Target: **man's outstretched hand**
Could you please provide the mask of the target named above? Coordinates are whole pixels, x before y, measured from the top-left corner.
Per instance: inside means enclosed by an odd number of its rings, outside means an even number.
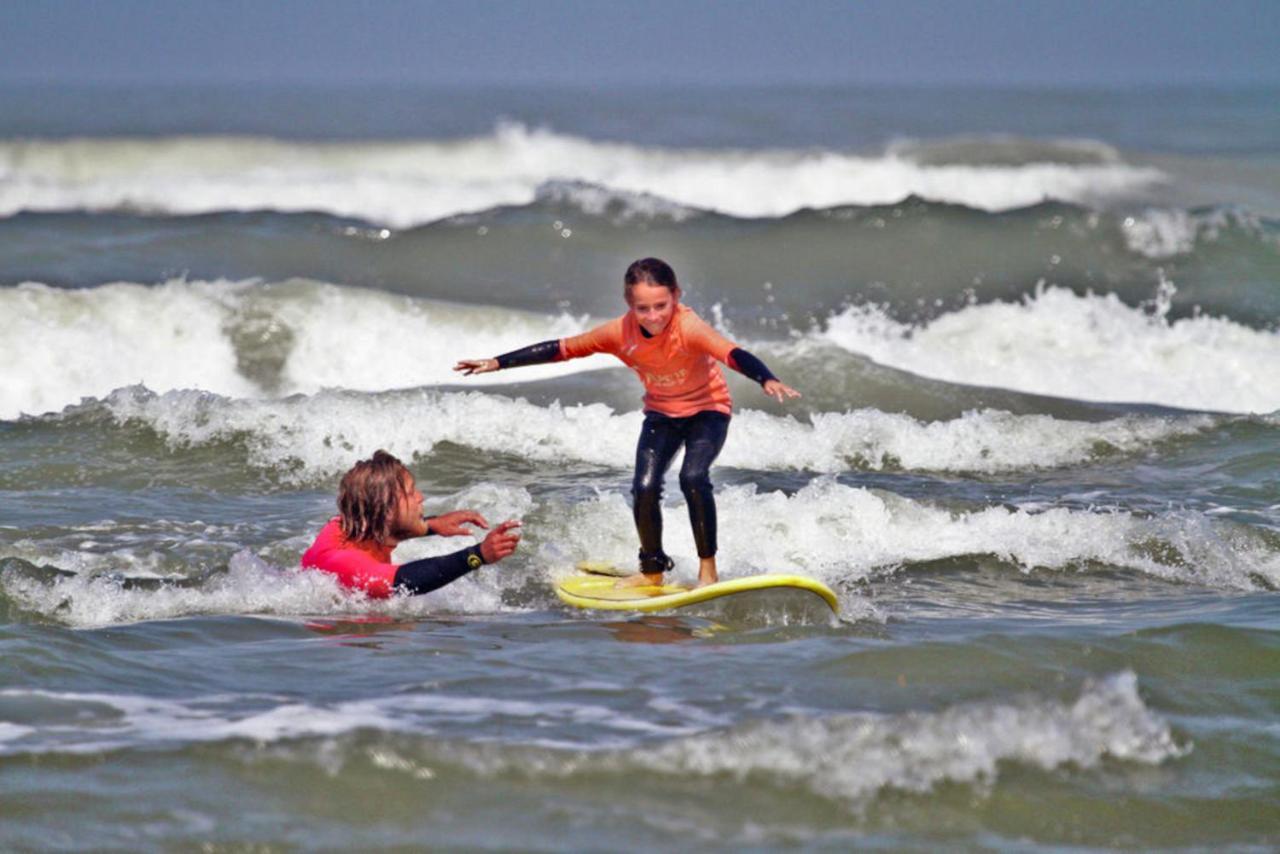
[[[443,536],[453,536],[470,535],[475,532],[464,526],[471,524],[483,529],[488,529],[489,525],[481,514],[472,510],[458,510],[429,518],[429,532]]]
[[[520,539],[520,533],[519,529],[522,523],[517,520],[508,520],[501,523],[488,534],[480,544],[481,555],[486,563],[493,563],[501,560],[511,555],[516,549]]]

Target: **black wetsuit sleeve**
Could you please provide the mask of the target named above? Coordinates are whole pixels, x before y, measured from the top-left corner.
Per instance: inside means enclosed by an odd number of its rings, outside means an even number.
[[[768,381],[777,379],[765,364],[758,358],[749,352],[741,348],[734,348],[730,353],[730,357],[736,370],[762,385]]]
[[[560,360],[560,342],[557,338],[545,341],[497,356],[496,359],[501,369],[554,362]]]
[[[484,562],[479,546],[475,545],[448,555],[420,559],[401,565],[397,570],[394,577],[394,588],[415,595],[426,593],[442,587],[480,567]]]

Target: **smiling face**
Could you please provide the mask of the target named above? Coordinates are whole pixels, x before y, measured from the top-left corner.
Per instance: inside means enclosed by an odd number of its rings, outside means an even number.
[[[678,288],[673,289],[648,282],[638,282],[627,289],[627,301],[641,327],[651,335],[657,335],[664,331],[671,321],[678,303],[680,292]]]

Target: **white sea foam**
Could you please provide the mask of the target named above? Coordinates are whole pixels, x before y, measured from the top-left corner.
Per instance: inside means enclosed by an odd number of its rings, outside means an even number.
[[[757,491],[754,486],[723,487],[716,494],[721,547],[718,556],[726,577],[789,570],[816,577],[832,585],[845,585],[908,565],[959,557],[989,555],[1027,571],[1086,571],[1089,564],[1117,566],[1172,581],[1243,590],[1280,587],[1280,556],[1252,529],[1182,510],[1147,518],[1123,511],[1092,511],[1054,508],[1039,512],[1002,506],[962,512],[884,492],[848,486],[820,477],[793,494]],[[543,562],[565,568],[583,554],[625,566],[635,561],[635,544],[629,504],[621,493],[611,493],[573,505],[540,524]],[[664,544],[672,556],[697,554],[688,524],[667,524]],[[684,520],[687,511],[677,497],[665,510],[670,520]],[[690,578],[697,574],[694,560],[677,557],[677,571]]]
[[[926,793],[944,782],[995,786],[1003,763],[1016,763],[1050,772],[1067,766],[1091,769],[1106,759],[1154,766],[1186,755],[1193,746],[1176,741],[1167,722],[1143,703],[1132,671],[1086,682],[1074,701],[1034,695],[965,703],[929,712],[801,715],[684,735],[603,706],[420,693],[319,705],[266,696],[246,698],[208,697],[174,700],[126,694],[16,689],[0,690],[0,715],[12,700],[29,716],[34,708],[56,721],[73,715],[78,724],[1,725],[0,754],[97,753],[129,747],[244,740],[267,746],[309,737],[332,745],[331,739],[364,730],[404,734],[417,742],[406,751],[387,748],[322,751],[325,770],[336,774],[352,758],[430,780],[432,765],[444,762],[482,775],[509,774],[563,778],[581,774],[628,774],[640,770],[679,776],[745,780],[762,774],[777,786],[799,786],[825,798],[855,806],[887,790]],[[634,741],[636,734],[666,734],[668,739],[656,745],[588,750],[448,741],[435,735],[452,721],[481,719],[497,715],[560,720],[616,733],[615,741]]]
[[[1126,243],[1132,251],[1153,259],[1168,258],[1191,252],[1199,241],[1217,241],[1224,229],[1241,229],[1264,241],[1275,243],[1274,239],[1267,235],[1256,215],[1237,209],[1219,207],[1206,212],[1191,212],[1180,209],[1152,208],[1126,216],[1122,221],[1123,232]]]
[[[843,413],[813,413],[805,423],[752,411],[737,414],[722,462],[749,468],[781,470],[792,469],[831,473],[854,468],[878,469],[893,468],[922,471],[994,473],[1078,464],[1110,454],[1126,454],[1144,451],[1160,442],[1206,430],[1219,423],[1206,415],[1174,418],[1129,416],[1100,422],[1071,421],[1043,415],[1017,415],[997,410],[973,411],[947,421],[924,422],[903,414],[862,409]]]
[[[0,290],[0,314],[6,317],[9,333],[0,344],[0,419],[46,412],[135,383],[159,392],[190,387],[240,399],[314,392],[328,388],[368,391],[462,382],[478,385],[535,380],[619,365],[605,356],[465,378],[451,370],[458,358],[486,356],[539,340],[574,334],[590,325],[589,317],[551,316],[494,307],[469,306],[299,280],[275,283],[176,280],[153,286],[123,283],[76,291],[29,284]],[[1268,412],[1280,407],[1280,334],[1204,316],[1167,322],[1167,294],[1153,311],[1124,305],[1114,296],[1079,296],[1052,286],[1019,303],[974,304],[918,327],[897,323],[878,307],[849,308],[829,319],[826,330],[782,348],[832,343],[898,368],[939,379],[1087,399],[1148,402],[1191,408]],[[868,432],[884,426],[844,419],[845,454]],[[993,461],[966,470],[998,470],[1011,445],[989,446]],[[904,442],[882,453],[907,461],[913,448]],[[936,447],[943,431],[933,426],[924,447]],[[873,439],[863,456],[870,461],[879,453]],[[1020,428],[1027,437],[1038,430],[1025,420]],[[966,430],[991,417],[972,418]],[[1043,464],[1056,465],[1052,452]]]
[[[473,724],[495,718],[528,720],[532,729],[553,721],[569,727],[589,726],[597,737],[612,735],[614,741],[630,742],[637,736],[678,736],[698,731],[697,723],[659,723],[608,706],[582,701],[534,701],[500,697],[454,695],[438,692],[399,693],[384,697],[328,703],[304,703],[273,695],[218,695],[177,700],[119,693],[58,691],[10,688],[0,690],[0,718],[13,706],[21,723],[0,722],[0,754],[95,753],[131,747],[173,745],[245,739],[263,745],[304,738],[329,738],[361,730],[428,735],[449,724]],[[408,770],[403,763],[388,762],[389,752],[369,758],[392,770]],[[710,717],[690,708],[694,721]]]
[[[1133,672],[1124,672],[1086,685],[1074,703],[1026,695],[1013,702],[992,701],[964,704],[935,712],[912,712],[893,715],[867,713],[773,721],[677,740],[656,751],[620,758],[619,765],[636,765],[665,773],[708,777],[727,775],[740,781],[759,773],[835,800],[856,803],[886,789],[923,793],[944,782],[994,784],[1000,762],[1014,762],[1049,771],[1068,765],[1091,768],[1106,758],[1152,765],[1184,755],[1190,748],[1177,744],[1167,723],[1142,703]]]
[[[32,728],[4,722],[0,722],[0,745],[7,741],[13,741],[23,737],[33,732]],[[4,750],[1,746],[0,750]]]
[[[1199,232],[1199,224],[1188,211],[1178,209],[1150,209],[1141,214],[1129,216],[1123,220],[1124,236],[1127,244],[1131,250],[1151,258],[1164,258],[1186,253],[1193,249]]]
[[[293,340],[282,370],[282,388],[291,393],[309,393],[324,388],[371,390],[463,382],[463,377],[452,369],[458,359],[490,357],[537,341],[577,334],[587,328],[587,318],[552,317],[516,310],[468,306],[309,282],[292,282],[281,286],[255,289],[244,310],[265,310],[278,323],[290,328]],[[520,380],[536,380],[610,366],[603,358],[521,368]],[[467,377],[466,383],[480,385],[511,382],[512,375],[492,373]]]
[[[210,559],[237,550],[245,531],[240,525],[211,523],[200,520],[180,521],[159,517],[135,518],[124,521],[101,519],[92,523],[37,530],[29,536],[6,541],[0,558],[16,558],[38,565],[51,564],[65,571],[89,576],[121,577],[122,573],[132,580],[155,581],[181,579],[195,569],[209,568]],[[180,555],[169,549],[155,550],[157,542],[183,544]]]
[[[182,137],[163,139],[8,140],[0,145],[0,216],[22,211],[132,209],[178,214],[233,210],[323,211],[403,228],[460,213],[531,203],[544,183],[569,181],[667,200],[678,205],[748,217],[781,216],[804,208],[893,203],[911,195],[989,210],[1017,208],[1050,199],[1084,203],[1138,195],[1166,179],[1158,170],[1112,162],[1072,163],[1039,162],[1013,165],[923,164],[894,148],[879,156],[857,156],[839,151],[667,149],[596,141],[505,123],[488,136],[456,141],[307,143],[232,137]]]
[[[138,420],[160,433],[176,448],[240,438],[247,446],[253,463],[304,481],[345,471],[352,458],[383,448],[403,458],[428,454],[442,441],[543,462],[578,462],[621,468],[630,466],[642,417],[639,412],[618,414],[604,404],[544,407],[498,395],[424,390],[367,395],[328,393],[285,400],[233,400],[197,392],[179,391],[157,396],[136,387],[115,392],[105,402],[118,421]],[[1165,440],[1194,435],[1222,423],[1209,416],[1157,417],[1130,416],[1101,422],[1081,422],[988,410],[972,412],[950,421],[923,422],[905,415],[866,409],[843,413],[814,413],[805,421],[747,410],[737,414],[718,463],[750,469],[834,473],[854,469],[899,469],[993,473],[1070,465],[1109,455],[1141,452]]]
[[[191,388],[237,397],[313,392],[326,387],[372,390],[460,381],[451,368],[459,358],[490,356],[534,341],[574,334],[585,327],[585,318],[551,317],[512,310],[478,308],[304,281],[276,283],[170,281],[156,286],[120,282],[89,289],[61,289],[30,283],[0,290],[0,315],[6,318],[6,335],[0,339],[0,419],[47,412],[136,383],[157,391]],[[608,366],[601,358],[523,369],[521,379],[537,379]],[[485,374],[466,380],[479,385],[511,380],[509,375]],[[388,358],[388,344],[394,344],[394,358]]]
[[[1093,511],[1053,508],[1042,512],[1004,507],[959,511],[885,492],[849,486],[819,478],[793,494],[757,491],[753,485],[718,489],[721,575],[730,578],[764,572],[795,571],[841,588],[842,612],[846,619],[883,621],[884,611],[851,590],[850,585],[897,571],[903,566],[959,557],[990,556],[1028,572],[1087,572],[1092,565],[1120,567],[1169,581],[1240,590],[1280,587],[1280,556],[1253,528],[1183,510],[1147,517],[1120,511]],[[296,570],[296,562],[312,532],[270,549],[275,565],[245,549],[231,557],[228,568],[193,585],[138,588],[120,584],[114,576],[131,575],[134,563],[149,567],[151,558],[141,549],[76,559],[75,548],[20,544],[1,555],[78,571],[52,581],[11,568],[0,575],[4,595],[17,606],[79,628],[206,614],[345,615],[353,612],[412,619],[442,613],[489,613],[547,608],[552,602],[547,582],[586,556],[627,566],[635,561],[636,545],[630,505],[621,490],[562,505],[540,506],[521,488],[482,483],[461,494],[436,498],[429,510],[470,505],[490,519],[521,518],[529,523],[519,552],[500,566],[482,570],[429,595],[376,601],[342,591],[328,574]],[[695,548],[678,492],[669,498],[666,549],[676,557],[676,576],[688,580],[696,576]],[[456,548],[465,543],[441,539],[413,541],[396,552],[399,562]],[[546,595],[531,598],[527,591],[531,580]]]
[[[176,618],[196,614],[344,614],[362,605],[343,592],[332,578],[324,573],[284,570],[270,566],[245,551],[231,559],[228,571],[212,576],[196,587],[166,586],[142,589],[123,586],[117,578],[130,575],[136,563],[146,567],[155,557],[135,551],[80,558],[71,551],[29,546],[7,549],[5,557],[19,557],[79,571],[76,575],[48,581],[11,570],[0,575],[5,594],[20,606],[79,628]],[[83,569],[90,564],[111,572],[99,576]]]
[[[85,396],[101,396],[118,387],[142,382],[156,389],[198,387],[238,397],[254,392],[254,385],[237,372],[234,347],[221,330],[231,311],[213,289],[174,282],[154,287],[128,284],[110,285],[89,290],[55,289],[31,283],[0,290],[0,316],[5,317],[5,334],[0,339],[0,418],[11,419],[24,412],[33,414],[58,409]]]
[[[491,613],[521,610],[501,602],[502,578],[492,577],[495,573],[476,573],[428,596],[374,600],[342,589],[328,573],[300,570],[295,564],[284,568],[269,564],[245,550],[232,557],[227,571],[212,575],[198,585],[129,586],[120,583],[121,576],[131,576],[134,563],[146,564],[152,558],[139,552],[104,555],[92,562],[110,570],[110,574],[78,574],[49,581],[10,570],[0,576],[5,595],[21,607],[78,629],[213,614],[343,617],[354,613],[399,619],[417,619],[439,613]],[[40,549],[42,562],[57,565],[61,557],[68,567],[81,562],[48,548]],[[395,559],[405,561],[421,556],[406,548]],[[296,551],[299,556],[307,544],[302,542]],[[461,546],[455,542],[448,544],[453,550]]]
[[[799,786],[823,797],[854,807],[887,790],[926,793],[945,782],[986,786],[997,784],[1002,763],[1015,763],[1048,771],[1070,766],[1089,769],[1108,759],[1154,766],[1188,754],[1192,745],[1177,743],[1167,722],[1145,705],[1138,693],[1136,675],[1127,671],[1085,684],[1075,701],[1030,695],[1010,699],[965,703],[937,711],[890,714],[860,713],[823,716],[797,715],[789,719],[755,722],[668,741],[656,749],[558,752],[466,745],[443,748],[444,757],[484,775],[520,773],[537,778],[611,773],[626,774],[641,770],[690,778],[765,779],[778,786]]]
[[[1193,409],[1266,413],[1280,409],[1280,332],[1250,328],[1224,318],[1200,316],[1169,322],[1158,309],[1155,313],[1124,304],[1115,294],[1081,296],[1063,288],[1047,287],[1018,303],[995,302],[968,306],[918,327],[897,322],[876,306],[850,307],[830,319],[821,338],[890,366],[935,379],[1085,400],[1152,403]]]
[[[190,556],[192,542],[179,530],[167,540],[154,533],[150,550],[141,545],[99,553],[83,550],[74,542],[21,540],[5,547],[0,557],[15,558],[37,565],[50,565],[74,574],[49,579],[12,570],[0,574],[4,594],[19,606],[79,628],[168,619],[203,614],[347,615],[355,612],[411,619],[444,612],[481,613],[523,610],[503,601],[503,591],[524,582],[506,570],[511,566],[477,572],[427,596],[374,600],[344,590],[327,573],[301,570],[296,563],[316,532],[310,531],[272,547],[271,554],[283,558],[278,566],[245,549],[233,554],[222,572],[207,548],[189,561],[188,571],[203,564],[209,574],[197,584],[130,586],[121,580],[175,575],[155,572],[157,565],[173,561],[173,553]],[[428,513],[463,507],[476,509],[492,521],[528,516],[534,504],[528,492],[518,487],[482,483],[457,494],[431,497]],[[397,563],[454,551],[470,543],[464,538],[431,538],[405,542],[393,556]]]

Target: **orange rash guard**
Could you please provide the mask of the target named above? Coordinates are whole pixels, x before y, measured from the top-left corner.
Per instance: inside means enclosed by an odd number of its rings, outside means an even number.
[[[632,311],[580,335],[560,340],[560,360],[567,360],[598,353],[610,353],[636,372],[645,386],[644,409],[679,419],[710,410],[732,415],[732,400],[723,374],[717,361],[732,365],[729,354],[738,346],[718,333],[687,306],[678,303],[671,321],[663,332],[653,337],[646,337]]]

